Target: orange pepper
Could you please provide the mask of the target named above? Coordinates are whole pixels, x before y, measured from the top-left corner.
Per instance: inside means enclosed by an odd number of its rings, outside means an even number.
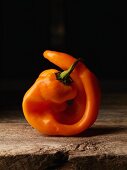
[[[97,78],[95,76],[80,60],[77,60],[73,57],[67,54],[59,52],[46,50],[43,54],[45,58],[56,65],[62,69],[67,71],[60,72],[55,69],[51,69],[43,71],[39,76],[33,85],[26,93],[24,96],[22,105],[25,118],[32,127],[36,129],[43,134],[49,135],[53,135],[70,136],[78,134],[84,131],[91,126],[92,126],[96,119],[98,114],[100,102],[100,90]]]

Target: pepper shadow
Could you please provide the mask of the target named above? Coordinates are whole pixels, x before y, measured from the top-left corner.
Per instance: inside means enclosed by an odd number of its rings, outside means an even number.
[[[77,135],[73,136],[74,137],[87,137],[98,136],[110,134],[121,133],[127,131],[127,127],[117,127],[119,126],[115,127],[117,126],[113,127],[108,127],[104,126],[106,127],[102,126],[104,127],[100,126],[94,126],[96,127],[92,127],[81,133]]]

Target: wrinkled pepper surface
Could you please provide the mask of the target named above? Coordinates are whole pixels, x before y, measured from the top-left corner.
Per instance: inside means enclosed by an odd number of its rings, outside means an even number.
[[[37,79],[30,89],[28,90],[24,96],[22,105],[25,118],[32,127],[36,129],[43,134],[50,135],[72,136],[80,133],[92,126],[96,119],[98,114],[100,102],[100,89],[97,78],[95,76],[80,60],[75,58],[68,54],[54,51],[46,50],[43,54],[45,58],[65,71],[61,72],[55,69],[49,69],[42,72]]]

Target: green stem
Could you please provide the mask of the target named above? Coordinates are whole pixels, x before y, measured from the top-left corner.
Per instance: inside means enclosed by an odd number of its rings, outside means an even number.
[[[69,67],[70,68],[62,72],[58,72],[56,75],[58,81],[59,80],[65,84],[67,85],[71,83],[72,81],[71,77],[70,76],[70,75],[75,68],[77,64],[80,60],[81,59],[78,59]]]

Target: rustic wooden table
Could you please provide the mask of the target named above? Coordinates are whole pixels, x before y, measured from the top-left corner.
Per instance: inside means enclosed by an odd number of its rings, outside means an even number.
[[[40,170],[44,170],[48,169],[55,170],[85,170],[83,169],[92,170],[127,170],[127,95],[126,91],[111,91],[113,92],[107,90],[102,96],[102,101],[100,110],[98,118],[94,125],[89,129],[85,132],[77,136],[73,137],[55,137],[43,136],[29,125],[24,118],[21,110],[2,110],[0,116],[0,170]]]

